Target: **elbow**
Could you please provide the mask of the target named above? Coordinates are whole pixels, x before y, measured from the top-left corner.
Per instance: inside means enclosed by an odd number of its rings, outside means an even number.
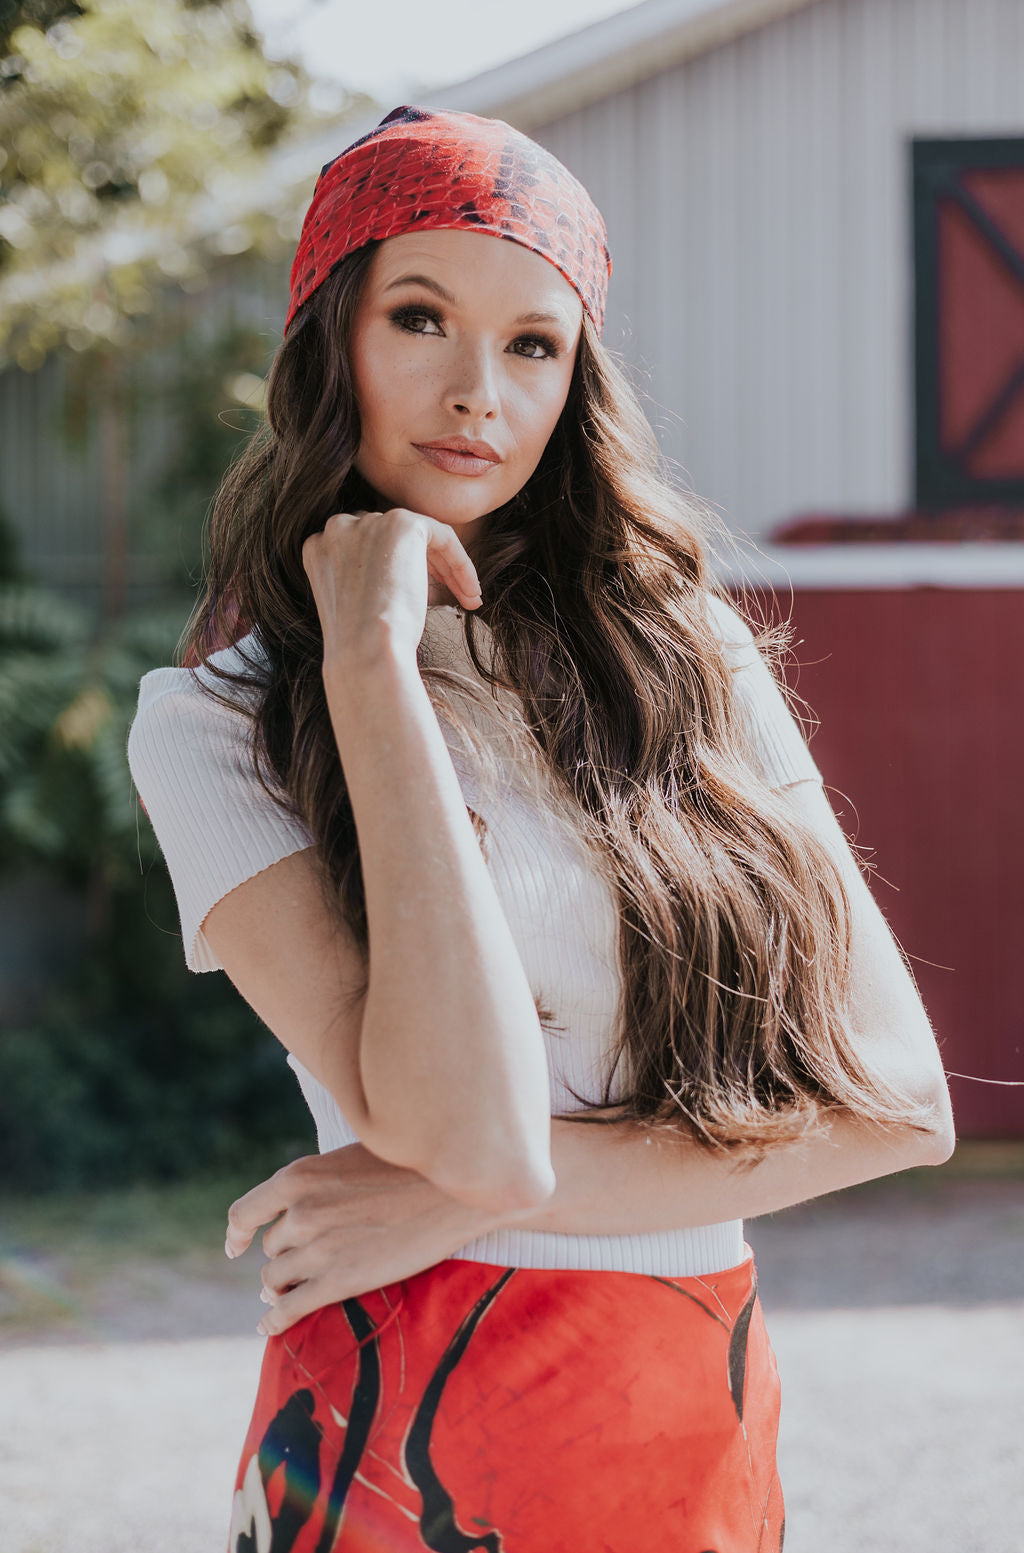
[[[555,1175],[550,1159],[549,1139],[503,1151],[494,1138],[482,1145],[451,1134],[426,1138],[376,1125],[368,1115],[360,1139],[372,1152],[394,1164],[415,1171],[448,1196],[480,1210],[506,1218],[527,1215],[542,1206],[555,1191]]]
[[[900,1097],[905,1108],[905,1120],[888,1124],[890,1143],[903,1160],[900,1169],[918,1166],[939,1165],[950,1159],[956,1145],[955,1126],[948,1086],[937,1048],[933,1046],[930,1051],[905,1054],[902,1061],[887,1063],[880,1075],[894,1094]]]
[[[957,1141],[951,1099],[944,1069],[940,1065],[934,1073],[926,1098],[929,1109],[928,1134],[932,1153],[927,1163],[938,1165],[947,1162],[954,1152]]]
[[[420,1171],[447,1195],[470,1206],[510,1219],[536,1211],[551,1197],[555,1189],[554,1172],[548,1155],[533,1157],[523,1154],[513,1155],[503,1162],[499,1157],[481,1160],[479,1156],[467,1159],[445,1148],[423,1163]]]
[[[932,1165],[938,1165],[946,1163],[953,1155],[957,1142],[954,1129],[950,1126],[949,1130],[944,1132],[940,1135],[933,1135],[934,1147],[924,1163]]]
[[[944,1075],[940,1073],[918,1097],[925,1114],[913,1132],[914,1164],[923,1166],[943,1164],[951,1158],[956,1146],[956,1133],[950,1098]]]
[[[913,1126],[900,1129],[902,1136],[896,1146],[902,1158],[900,1169],[942,1165],[948,1161],[953,1153],[957,1142],[951,1119],[931,1122],[919,1122]]]
[[[920,1163],[927,1165],[941,1165],[951,1158],[956,1146],[956,1137],[954,1121],[947,1091],[943,1095],[933,1106],[933,1122],[922,1135],[925,1156]]]

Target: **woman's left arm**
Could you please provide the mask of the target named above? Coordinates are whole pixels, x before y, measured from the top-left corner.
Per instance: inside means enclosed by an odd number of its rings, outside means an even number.
[[[358,1145],[294,1164],[241,1198],[231,1209],[228,1244],[234,1255],[245,1249],[259,1225],[277,1216],[264,1238],[264,1286],[275,1306],[265,1319],[269,1331],[281,1331],[309,1310],[429,1267],[479,1235],[501,1225],[578,1234],[639,1234],[752,1217],[913,1166],[940,1163],[951,1155],[955,1140],[948,1091],[936,1040],[912,977],[819,783],[808,779],[785,788],[794,807],[825,841],[840,867],[851,906],[849,1019],[864,1062],[930,1105],[933,1123],[929,1132],[873,1125],[836,1113],[806,1140],[772,1147],[758,1164],[746,1167],[729,1154],[712,1152],[689,1139],[628,1122],[593,1123],[553,1120],[550,1145],[557,1189],[539,1209],[499,1216],[454,1201],[417,1175],[377,1160]]]
[[[811,1138],[769,1149],[759,1164],[745,1167],[725,1153],[714,1153],[688,1139],[628,1123],[609,1125],[553,1122],[552,1160],[557,1180],[556,1192],[542,1207],[518,1221],[523,1227],[581,1233],[641,1233],[752,1217],[913,1166],[937,1164],[949,1158],[956,1143],[949,1094],[936,1039],[910,971],[856,861],[820,783],[807,780],[784,788],[795,809],[826,843],[840,870],[851,905],[849,1020],[864,1063],[931,1107],[932,1128],[924,1133],[909,1127],[884,1129],[840,1113],[827,1117]]]

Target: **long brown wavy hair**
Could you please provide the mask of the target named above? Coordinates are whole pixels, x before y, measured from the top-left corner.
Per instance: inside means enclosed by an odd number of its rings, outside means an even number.
[[[927,1126],[926,1108],[870,1069],[859,1055],[849,1019],[849,899],[826,845],[762,775],[708,603],[707,510],[671,485],[639,399],[586,316],[567,403],[536,471],[518,495],[492,514],[474,550],[494,656],[481,655],[473,613],[464,616],[467,645],[482,685],[510,688],[523,711],[513,732],[527,765],[539,766],[576,821],[619,901],[622,991],[603,1097],[573,1115],[578,1119],[626,1118],[671,1128],[753,1159],[770,1143],[799,1137],[836,1109],[885,1125]],[[221,484],[211,511],[206,586],[183,638],[183,661],[237,687],[212,693],[247,711],[254,768],[271,796],[303,821],[314,839],[328,902],[368,952],[367,919],[355,824],[326,706],[319,619],[301,560],[302,542],[336,511],[380,510],[381,500],[353,468],[361,431],[346,342],[373,250],[374,243],[348,256],[303,306],[272,360],[266,419]],[[421,673],[440,714],[467,732],[445,671],[421,662]],[[210,653],[251,633],[253,650],[235,670],[209,662]],[[770,658],[780,647],[779,627],[756,636]],[[486,851],[486,825],[472,816]]]

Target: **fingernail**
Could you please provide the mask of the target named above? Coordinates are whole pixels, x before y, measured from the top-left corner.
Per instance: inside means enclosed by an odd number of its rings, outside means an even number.
[[[224,1247],[226,1256],[231,1259],[234,1259],[235,1253],[227,1239],[226,1238]]]
[[[259,1295],[261,1302],[269,1305],[271,1302],[270,1298],[267,1292],[264,1288],[261,1288]]]
[[[261,1320],[256,1329],[258,1334],[266,1337],[268,1335],[268,1329],[264,1321]]]

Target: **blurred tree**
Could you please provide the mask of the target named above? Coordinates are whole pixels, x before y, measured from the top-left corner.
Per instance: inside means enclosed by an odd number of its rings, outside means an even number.
[[[19,551],[20,547],[18,537],[7,513],[0,507],[0,584],[21,579],[23,574]]]
[[[69,975],[46,981],[46,1007],[0,1015],[0,1176],[42,1186],[115,1178],[125,1170],[161,1174],[247,1157],[254,1142],[302,1138],[309,1128],[296,1091],[281,1086],[281,1051],[223,977],[190,977],[182,965],[171,887],[150,828],[140,819],[123,748],[142,673],[170,661],[189,604],[183,588],[133,614],[124,613],[128,443],[139,403],[167,404],[173,469],[155,493],[160,557],[196,563],[201,516],[224,465],[259,411],[267,340],[215,303],[194,323],[191,297],[240,255],[282,259],[293,247],[320,155],[296,147],[372,104],[353,93],[320,91],[296,65],[266,61],[244,0],[0,0],[0,366],[32,371],[54,350],[69,362],[64,422],[99,447],[104,519],[104,598],[99,616],[35,585],[20,570],[12,525],[0,526],[0,880],[10,888],[22,938],[52,939],[52,920],[23,923],[31,902],[22,879],[64,888],[82,906],[85,948]],[[145,871],[145,908],[139,902],[139,864]]]
[[[57,344],[84,351],[98,344],[122,349],[130,343],[133,322],[149,313],[161,283],[199,290],[217,260],[247,251],[280,256],[294,241],[308,182],[275,176],[269,158],[273,150],[370,104],[368,99],[341,90],[333,103],[318,93],[299,64],[267,60],[244,0],[0,0],[0,328],[0,356],[31,370]]]
[[[172,888],[151,828],[140,821],[124,750],[142,673],[171,661],[182,620],[177,608],[141,611],[98,629],[89,612],[30,584],[0,580],[0,894],[5,933],[0,949],[0,1179],[6,1188],[80,1187],[126,1179],[166,1178],[209,1168],[248,1168],[268,1150],[278,1159],[316,1146],[297,1087],[285,1078],[282,1049],[223,976],[193,976],[184,969]],[[71,944],[60,947],[68,904],[74,905]]]
[[[273,155],[370,106],[366,96],[312,82],[298,64],[267,61],[245,0],[0,0],[0,362],[33,371],[54,348],[70,347],[76,362],[70,389],[90,403],[90,431],[99,446],[103,486],[103,614],[114,619],[124,608],[128,544],[127,443],[135,382],[132,359],[153,354],[182,328],[182,311],[157,305],[162,291],[201,291],[214,268],[241,254],[280,259],[294,247],[311,181],[304,157],[281,169]],[[234,370],[252,370],[249,358]]]
[[[149,833],[140,834],[124,747],[142,673],[171,660],[181,627],[181,611],[174,607],[134,612],[101,631],[91,612],[28,582],[0,583],[0,724],[5,730],[0,752],[0,854],[5,870],[31,863],[45,864],[58,878],[87,892],[95,933],[104,929],[110,888],[132,886],[137,876],[143,842],[151,859],[158,855]]]

